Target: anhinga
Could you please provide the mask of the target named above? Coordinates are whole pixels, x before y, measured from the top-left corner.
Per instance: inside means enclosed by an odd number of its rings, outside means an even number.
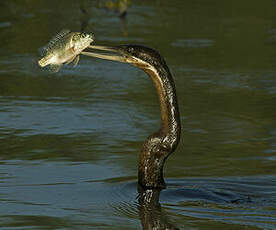
[[[120,46],[88,46],[92,49],[102,51],[106,51],[109,53],[95,52],[81,52],[85,55],[110,60],[129,63],[145,71],[150,76],[154,83],[159,97],[161,118],[161,126],[159,130],[148,137],[144,143],[139,159],[138,180],[139,184],[146,188],[164,188],[165,184],[163,176],[163,169],[165,162],[168,157],[176,148],[180,140],[181,126],[175,86],[171,73],[164,59],[157,51],[147,47],[139,45],[122,45]]]

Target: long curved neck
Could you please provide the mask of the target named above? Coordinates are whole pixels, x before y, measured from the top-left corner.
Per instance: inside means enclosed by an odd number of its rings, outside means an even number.
[[[161,127],[157,132],[149,136],[144,143],[141,155],[140,154],[139,162],[138,179],[140,184],[145,187],[158,188],[164,188],[165,184],[163,176],[163,169],[165,162],[168,157],[176,148],[180,140],[181,126],[178,106],[175,87],[174,81],[167,65],[164,63],[158,68],[153,67],[149,68],[143,68],[144,71],[150,76],[154,83],[159,97],[160,105]]]

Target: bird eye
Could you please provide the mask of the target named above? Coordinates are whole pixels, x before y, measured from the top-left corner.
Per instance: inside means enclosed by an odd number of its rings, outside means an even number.
[[[82,38],[85,38],[86,36],[85,32],[84,34],[83,32],[81,35]]]

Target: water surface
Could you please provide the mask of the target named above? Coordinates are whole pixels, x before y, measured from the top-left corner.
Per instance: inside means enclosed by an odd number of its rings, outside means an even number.
[[[8,0],[0,2],[0,151],[0,226],[4,229],[143,229],[220,229],[276,229],[276,77],[275,57],[276,31],[275,1],[255,2],[249,1],[224,3],[215,0],[179,1],[131,1],[126,20],[119,19],[117,11],[99,8],[99,1],[60,1],[54,4],[50,1],[17,0]],[[144,72],[131,66],[82,56],[78,67],[66,66],[56,75],[38,69],[36,62],[38,56],[37,49],[45,44],[52,36],[63,28],[91,31],[95,34],[97,44],[118,44],[137,43],[156,48],[165,58],[175,79],[183,128],[181,143],[166,163],[165,172],[168,188],[161,191],[140,191],[137,187],[137,163],[142,144],[146,137],[159,128],[159,109],[158,100],[153,84]]]

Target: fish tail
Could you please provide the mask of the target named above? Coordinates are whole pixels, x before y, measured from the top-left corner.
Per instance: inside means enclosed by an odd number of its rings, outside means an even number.
[[[44,67],[48,65],[49,63],[50,65],[49,58],[43,57],[45,58],[40,59],[38,62],[39,66]]]

